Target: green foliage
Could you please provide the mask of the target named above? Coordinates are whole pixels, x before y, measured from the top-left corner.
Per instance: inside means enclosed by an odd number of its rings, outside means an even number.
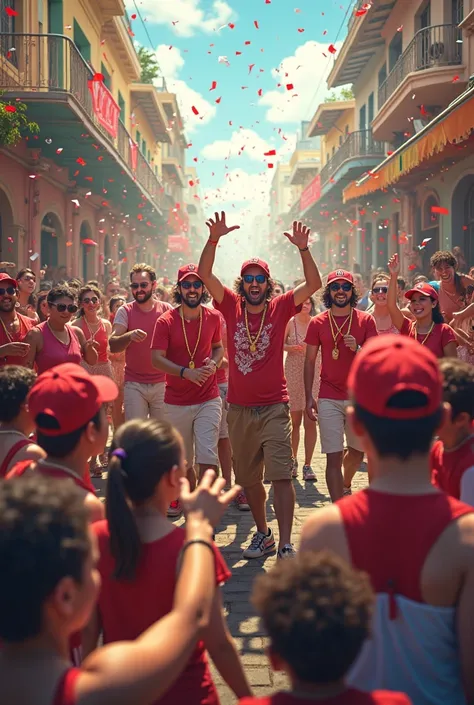
[[[324,102],[327,103],[352,100],[354,99],[354,94],[351,88],[342,88],[339,93],[339,94],[333,91],[325,98]]]
[[[141,82],[147,84],[152,84],[154,80],[159,76],[159,65],[154,52],[145,48],[146,47],[140,46],[137,52],[141,67]]]
[[[39,127],[37,123],[29,121],[27,115],[27,106],[23,102],[11,101],[6,102],[0,101],[0,145],[16,146],[21,140],[24,132],[35,133],[39,132]],[[0,91],[0,100],[6,92]]]

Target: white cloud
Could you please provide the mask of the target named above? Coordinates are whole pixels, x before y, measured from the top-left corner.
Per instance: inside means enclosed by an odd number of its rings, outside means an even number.
[[[156,55],[162,74],[165,78],[168,91],[176,94],[179,106],[185,125],[185,129],[187,133],[191,133],[201,125],[210,122],[216,114],[216,108],[204,98],[202,94],[192,88],[183,80],[179,78],[179,74],[185,63],[183,58],[179,49],[165,45],[159,45],[156,50]],[[199,114],[195,115],[192,109],[194,106]],[[157,84],[159,86],[161,82],[159,78]]]
[[[277,85],[276,89],[265,92],[259,101],[259,105],[268,107],[266,119],[271,122],[280,124],[287,123],[299,123],[305,119],[311,118],[317,105],[323,101],[328,92],[327,85],[327,79],[333,64],[332,57],[328,50],[328,44],[324,44],[314,41],[309,41],[297,48],[294,54],[283,59],[278,69],[274,69],[272,73]],[[295,89],[287,90],[287,84],[293,84]],[[334,46],[339,49],[342,43],[338,43]],[[327,58],[322,55],[326,54]]]
[[[285,135],[285,140],[281,137],[276,138],[269,142],[263,138],[255,131],[251,129],[244,128],[232,132],[230,139],[226,140],[218,140],[205,146],[201,151],[201,155],[204,159],[219,161],[228,158],[243,156],[262,163],[274,163],[280,160],[284,160],[292,154],[296,145],[296,134]],[[276,156],[264,157],[265,153],[275,149],[277,153]],[[277,147],[276,140],[282,143]]]
[[[220,187],[215,189],[209,189],[204,192],[204,207],[212,212],[216,207],[223,208],[228,204],[242,207],[245,209],[254,207],[256,202],[258,212],[268,209],[268,196],[274,170],[268,169],[257,174],[252,174],[242,169],[234,169],[227,172],[224,181]]]
[[[139,7],[141,15],[146,22],[152,24],[167,24],[177,36],[189,37],[195,34],[198,30],[210,33],[218,29],[223,25],[227,24],[231,18],[235,18],[235,14],[230,6],[223,0],[215,0],[209,10],[203,9],[201,0],[141,0]],[[130,14],[136,13],[135,3],[131,0],[126,0],[126,7]]]

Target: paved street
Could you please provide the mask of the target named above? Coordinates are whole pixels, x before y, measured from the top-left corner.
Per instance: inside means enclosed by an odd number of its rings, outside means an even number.
[[[249,601],[252,583],[255,577],[267,568],[272,566],[276,559],[273,555],[265,559],[249,561],[242,559],[242,548],[249,540],[255,528],[249,512],[240,512],[233,506],[227,511],[222,524],[217,528],[216,541],[232,573],[232,577],[223,589],[223,593],[229,628],[241,655],[250,682],[256,695],[264,695],[286,686],[286,680],[283,674],[273,673],[269,667],[267,659],[264,653],[265,639],[262,629]],[[299,458],[299,479],[294,481],[296,490],[296,505],[293,538],[298,549],[301,528],[307,516],[312,512],[325,505],[329,500],[325,479],[325,460],[317,448],[312,466],[318,477],[318,483],[305,483],[301,480],[303,457]],[[213,676],[218,688],[222,705],[232,705],[237,701],[213,667]],[[277,524],[273,510],[271,485],[266,485],[268,496],[268,515],[271,527],[277,534]],[[366,473],[357,473],[353,483],[353,489],[360,489],[366,485],[367,477]],[[105,481],[94,481],[102,497],[105,489]],[[182,518],[177,523],[182,524]]]

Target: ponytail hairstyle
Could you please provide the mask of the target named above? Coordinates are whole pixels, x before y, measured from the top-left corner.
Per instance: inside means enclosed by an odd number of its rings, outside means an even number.
[[[179,433],[168,423],[155,420],[136,419],[126,423],[119,428],[113,438],[108,469],[106,512],[110,536],[110,549],[115,562],[114,577],[118,580],[134,580],[141,553],[141,541],[131,506],[143,504],[153,496],[160,481],[174,466],[179,466],[182,462],[182,441]]]

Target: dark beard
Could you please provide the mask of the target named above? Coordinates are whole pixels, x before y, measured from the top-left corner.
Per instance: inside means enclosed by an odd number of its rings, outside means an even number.
[[[191,309],[195,309],[196,308],[201,304],[203,297],[203,293],[195,300],[197,301],[189,301],[188,302],[187,297],[182,297],[182,300],[185,305]]]
[[[150,300],[153,295],[153,290],[149,290],[151,291],[147,292],[146,293],[145,297],[137,300],[137,294],[133,291],[133,296],[136,302],[140,304],[142,304]],[[137,292],[140,293],[142,292]]]
[[[346,300],[343,304],[342,302],[340,303],[336,301],[335,300],[332,296],[331,299],[331,304],[339,308],[344,308],[348,305],[350,304],[350,299],[346,299]]]
[[[243,295],[248,304],[252,306],[258,306],[262,304],[266,299],[267,293],[266,291],[262,292],[261,296],[257,300],[253,300],[244,289],[243,291]]]

